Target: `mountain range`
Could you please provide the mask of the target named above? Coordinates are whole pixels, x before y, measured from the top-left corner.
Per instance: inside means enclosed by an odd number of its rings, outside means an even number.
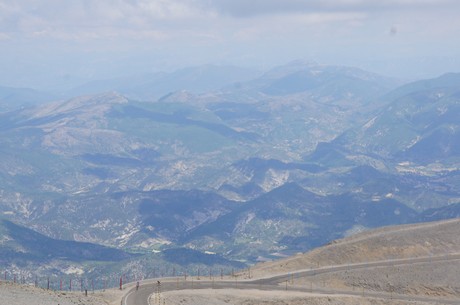
[[[130,80],[129,91],[123,81],[113,82],[107,87],[97,84],[83,86],[75,92],[91,92],[103,88],[115,91],[44,102],[38,97],[21,107],[0,106],[0,212],[5,220],[2,232],[23,232],[23,226],[35,231],[22,235],[7,234],[2,240],[21,240],[26,235],[39,236],[43,243],[60,245],[62,240],[73,242],[72,246],[96,254],[107,250],[107,263],[96,272],[102,274],[134,268],[139,276],[152,272],[152,266],[171,259],[170,266],[198,266],[212,260],[218,266],[232,268],[308,250],[338,238],[379,226],[445,219],[458,216],[460,198],[459,143],[460,75],[452,73],[433,79],[408,84],[354,68],[325,66],[299,62],[293,62],[263,73],[247,73],[242,70],[213,67],[194,68],[152,78]],[[46,262],[47,252],[38,247],[36,256],[30,260],[32,265]],[[0,246],[11,254],[22,247]],[[215,82],[207,84],[208,77],[215,78]]]

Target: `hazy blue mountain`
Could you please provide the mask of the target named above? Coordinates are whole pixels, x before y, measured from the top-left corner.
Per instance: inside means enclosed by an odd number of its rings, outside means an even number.
[[[398,153],[399,160],[409,160],[424,164],[443,161],[452,158],[458,158],[460,155],[460,132],[457,126],[443,126],[426,134],[416,143],[399,154]],[[460,110],[455,112],[460,116]]]
[[[421,81],[405,85],[385,95],[382,99],[393,99],[365,123],[349,129],[332,141],[319,144],[314,152],[305,157],[306,162],[319,164],[331,168],[369,166],[375,170],[374,174],[370,172],[363,176],[368,180],[360,183],[356,176],[327,175],[319,180],[336,186],[328,189],[334,192],[342,192],[352,188],[354,192],[365,193],[369,196],[391,196],[417,210],[441,207],[458,195],[458,175],[455,174],[458,169],[460,157],[458,132],[460,128],[458,117],[460,117],[459,74],[450,73],[434,79]],[[323,190],[328,191],[310,178],[302,184],[312,183]]]
[[[307,250],[342,236],[377,226],[420,221],[425,210],[434,207],[441,217],[452,217],[456,213],[442,213],[440,209],[455,202],[460,195],[458,168],[458,92],[453,74],[392,90],[394,81],[353,68],[321,66],[296,62],[276,68],[259,77],[202,93],[176,91],[154,101],[142,102],[117,93],[107,93],[77,97],[33,107],[0,112],[0,213],[8,219],[28,226],[52,239],[83,241],[143,254],[124,263],[97,268],[101,274],[111,267],[115,274],[132,265],[141,275],[153,272],[154,263],[177,269],[182,264],[198,267],[210,252],[216,253],[215,264],[230,267],[236,259],[249,262]],[[174,75],[180,85],[181,77],[201,75],[198,68]],[[162,73],[156,81],[168,79]],[[169,262],[165,252],[173,255]],[[196,260],[186,261],[188,254]]]
[[[2,264],[29,264],[33,263],[38,264],[45,264],[54,260],[59,260],[72,262],[95,261],[103,261],[110,262],[124,260],[134,256],[120,250],[89,243],[64,240],[58,240],[50,238],[39,233],[6,220],[0,220],[0,235],[1,233],[0,258]]]
[[[128,88],[136,84],[141,84],[147,81],[154,82],[163,78],[161,77],[165,77],[166,73],[162,72],[148,74],[135,76],[127,76],[119,78],[109,79],[96,80],[85,83],[72,89],[67,91],[66,94],[68,97],[72,97],[82,95],[90,95],[99,94],[107,92],[123,92],[130,89]]]
[[[72,96],[86,94],[94,94],[103,92],[116,91],[132,98],[144,100],[155,100],[163,96],[173,92],[185,90],[194,93],[198,93],[216,90],[234,83],[247,81],[259,75],[261,73],[255,70],[230,66],[202,65],[204,66],[191,67],[178,70],[170,73],[162,72],[137,76],[114,79],[93,81],[80,86],[69,91],[68,95]]]
[[[51,282],[64,278],[72,278],[77,282],[84,278],[90,278],[94,280],[97,289],[102,289],[104,281],[109,288],[118,285],[118,280],[121,275],[125,275],[128,281],[137,278],[168,276],[181,274],[186,270],[188,274],[197,274],[198,269],[213,268],[215,274],[222,269],[228,274],[231,268],[243,268],[244,264],[226,259],[218,254],[205,253],[195,250],[183,248],[173,248],[151,254],[134,254],[111,248],[89,243],[52,239],[34,231],[5,220],[0,220],[0,262],[4,271],[12,278],[13,274],[17,275],[17,270],[23,270],[22,275],[36,281],[42,287],[46,287],[46,278],[50,278]]]
[[[198,248],[205,247],[212,247],[210,251],[223,252],[229,252],[240,259],[256,260],[261,257],[274,257],[280,253],[289,254],[310,249],[342,236],[350,231],[386,225],[408,223],[417,221],[418,214],[403,204],[391,199],[380,199],[376,201],[350,194],[346,194],[338,196],[319,196],[307,191],[295,184],[287,184],[242,205],[233,211],[216,219],[215,221],[192,230],[187,236],[185,242]],[[220,241],[227,240],[225,244]]]
[[[185,266],[193,264],[201,264],[205,266],[222,266],[238,268],[244,268],[245,264],[238,262],[234,261],[230,261],[224,258],[220,255],[205,253],[195,250],[187,248],[173,248],[171,249],[167,249],[162,252],[163,259],[168,262],[176,264],[180,266]],[[203,276],[203,270],[201,274]],[[196,274],[196,272],[193,273]]]
[[[304,160],[307,162],[313,162],[319,164],[323,166],[337,167],[344,166],[351,166],[355,163],[351,160],[347,159],[347,151],[335,140],[334,140],[330,142],[319,142],[313,152],[305,157]]]
[[[206,193],[193,190],[191,191],[157,191],[143,194],[144,196],[139,205],[139,214],[142,215],[142,223],[144,227],[156,227],[155,231],[146,233],[155,236],[167,236],[170,241],[177,241],[187,232],[206,223],[213,221],[223,215],[227,214],[235,208],[237,204],[213,193]]]
[[[417,163],[426,164],[438,161],[447,162],[452,158],[457,159],[460,151],[458,146],[459,140],[460,94],[460,74],[446,74],[436,79],[422,81],[406,85],[386,95],[394,100],[385,109],[360,127],[351,129],[335,140],[335,145],[349,151],[377,155],[384,158],[393,158],[403,161],[409,161]]]
[[[430,79],[426,79],[413,82],[405,84],[389,92],[382,97],[382,99],[387,99],[394,100],[419,92],[429,92],[433,90],[446,90],[450,91],[460,87],[460,73],[446,73],[436,78]]]
[[[397,81],[364,71],[356,68],[314,65],[299,65],[295,62],[287,66],[277,68],[267,73],[262,77],[267,83],[262,90],[265,93],[272,95],[283,95],[304,92],[311,92],[316,95],[333,97],[331,103],[336,103],[343,99],[348,99],[354,97],[358,97],[369,102],[373,98],[377,97],[398,85]],[[296,67],[295,71],[290,67]]]
[[[57,96],[52,94],[38,91],[33,89],[27,88],[14,88],[10,87],[0,86],[0,112],[9,111],[26,107],[45,103],[46,102],[50,102],[57,99]]]
[[[421,221],[436,221],[445,219],[458,218],[460,217],[460,203],[455,203],[457,204],[451,204],[441,208],[435,209],[430,209],[423,212],[421,216]]]
[[[233,88],[244,92],[257,91],[270,96],[280,96],[306,94],[315,98],[317,102],[341,106],[369,105],[371,109],[377,98],[400,85],[400,81],[351,67],[331,66],[321,65],[313,63],[307,63],[300,61],[295,61],[285,65],[276,67],[250,82],[239,84]]]
[[[272,170],[277,171],[299,171],[307,173],[318,173],[324,170],[322,167],[315,164],[311,164],[299,162],[285,162],[278,160],[274,159],[248,158],[250,159],[242,160],[236,162],[232,165],[235,169],[243,173],[248,176],[252,176],[254,181],[263,180],[266,176],[268,171]]]

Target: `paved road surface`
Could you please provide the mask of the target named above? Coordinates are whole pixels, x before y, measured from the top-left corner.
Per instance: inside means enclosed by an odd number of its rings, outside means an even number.
[[[128,291],[122,300],[122,305],[149,305],[148,301],[151,295],[157,293],[159,288],[163,292],[168,291],[190,289],[247,289],[270,290],[286,290],[318,293],[327,295],[342,294],[340,295],[359,296],[372,297],[405,301],[414,300],[412,301],[437,302],[443,304],[460,304],[460,299],[452,300],[434,298],[392,294],[383,292],[356,291],[313,288],[309,287],[292,287],[286,284],[293,277],[297,278],[340,271],[402,265],[412,265],[423,263],[460,260],[460,254],[451,254],[443,256],[392,260],[353,264],[323,267],[314,269],[301,270],[297,272],[252,280],[240,280],[236,279],[231,281],[225,280],[198,280],[194,277],[191,277],[186,281],[182,278],[169,279],[165,280],[160,279],[160,285],[155,281],[150,281],[147,283],[141,283],[139,290],[133,288]]]

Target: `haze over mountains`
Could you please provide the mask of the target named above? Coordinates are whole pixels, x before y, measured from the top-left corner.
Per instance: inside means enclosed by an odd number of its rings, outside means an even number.
[[[95,81],[89,82],[65,92],[65,94],[74,96],[79,95],[100,93],[101,92],[116,91],[131,98],[146,100],[155,100],[165,95],[175,91],[184,90],[196,93],[200,93],[218,89],[236,82],[241,82],[248,81],[258,76],[261,72],[252,69],[248,69],[231,66],[225,66],[205,65],[194,67],[184,68],[170,73],[160,72],[152,74],[121,78]]]
[[[135,264],[138,276],[152,272],[151,266],[166,261],[162,253],[176,251],[170,267],[208,265],[233,267],[270,259],[305,251],[350,234],[378,226],[444,219],[458,216],[460,212],[460,125],[460,75],[453,73],[408,84],[354,68],[317,65],[296,61],[263,73],[230,67],[208,66],[181,70],[174,73],[98,82],[77,87],[72,93],[92,94],[57,100],[26,89],[0,101],[0,210],[3,218],[16,223],[2,222],[12,232],[25,230],[17,225],[29,227],[43,235],[43,240],[59,244],[55,239],[98,244],[102,246],[74,243],[75,247],[89,247],[88,251],[107,251],[108,272],[120,271],[128,264]],[[21,247],[23,235],[6,234],[0,243],[1,251],[28,253],[28,268],[44,261],[34,250]]]

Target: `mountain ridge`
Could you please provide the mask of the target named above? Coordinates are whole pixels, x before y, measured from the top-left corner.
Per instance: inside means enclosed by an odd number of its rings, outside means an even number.
[[[424,89],[427,85],[409,85],[398,90],[409,93],[393,99],[379,96],[389,88],[380,77],[353,69],[292,64],[277,71],[279,77],[268,80],[263,77],[204,93],[191,94],[181,91],[153,102],[135,100],[118,93],[107,93],[79,97],[5,113],[0,116],[0,184],[0,212],[4,217],[40,232],[51,238],[90,242],[142,254],[157,260],[162,251],[178,249],[217,253],[230,265],[236,260],[250,264],[292,254],[316,247],[335,239],[378,226],[457,216],[455,205],[459,203],[457,132],[458,89],[450,84],[439,96],[438,83],[452,75],[423,82],[436,89]],[[374,83],[378,88],[370,99],[367,91],[347,79],[349,73],[361,84]],[[299,73],[298,83],[286,82],[298,88],[283,87],[283,76]],[[141,273],[145,271],[148,259],[144,257],[135,260]],[[271,95],[262,91],[275,83],[281,94]]]

